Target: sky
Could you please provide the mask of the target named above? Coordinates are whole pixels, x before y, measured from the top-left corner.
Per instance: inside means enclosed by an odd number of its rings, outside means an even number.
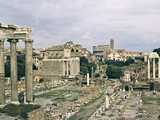
[[[115,40],[116,48],[124,48],[130,50],[151,51],[152,49],[160,47],[160,0],[0,0],[0,22],[8,24],[16,24],[22,26],[28,26],[32,27],[33,31],[32,33],[34,42],[34,46],[38,48],[41,47],[48,47],[57,44],[61,44],[67,41],[73,40],[73,42],[82,44],[83,47],[87,47],[91,50],[92,46],[100,44],[108,44],[110,39],[112,38]]]

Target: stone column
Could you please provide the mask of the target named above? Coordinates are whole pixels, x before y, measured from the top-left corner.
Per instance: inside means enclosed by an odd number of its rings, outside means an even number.
[[[70,75],[74,75],[74,60],[72,59],[70,59]]]
[[[68,74],[70,77],[71,73],[71,61],[69,59],[68,64]]]
[[[76,60],[76,67],[77,71],[76,69],[76,74],[79,75],[80,73],[80,59],[78,57]]]
[[[5,94],[4,81],[5,77],[4,66],[4,41],[2,40],[0,40],[0,104],[5,104]]]
[[[69,70],[68,63],[68,59],[66,62],[66,67],[67,77],[69,74]]]
[[[16,43],[19,41],[17,40],[14,39],[10,40],[10,48],[11,56],[10,54],[11,62],[11,101],[15,103],[16,102],[18,102],[17,85],[17,60],[16,47]]]
[[[65,70],[66,72],[65,67],[65,61],[63,59],[63,76],[65,76]]]
[[[25,55],[26,53],[25,58],[25,76],[26,80],[24,81],[26,81],[25,86],[26,84],[26,102],[33,102],[33,94],[32,87],[33,73],[32,66],[33,62],[32,57],[32,41],[31,39],[27,39],[25,42],[25,53],[26,51]]]
[[[91,85],[90,84],[89,72],[88,74],[87,72],[87,86]]]
[[[160,78],[160,57],[158,60],[158,78]]]
[[[153,58],[153,79],[157,78],[156,77],[155,64],[155,58]]]
[[[77,61],[75,58],[74,63],[74,75],[78,75],[78,72],[77,74],[78,70]]]
[[[148,79],[149,81],[151,77],[150,74],[150,59],[148,57],[148,70],[147,68],[148,72]]]

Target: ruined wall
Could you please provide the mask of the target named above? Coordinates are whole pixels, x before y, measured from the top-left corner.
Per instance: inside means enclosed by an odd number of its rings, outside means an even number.
[[[28,116],[28,120],[45,120],[45,113],[43,108],[42,108],[35,110],[29,113]]]
[[[44,80],[47,81],[53,80],[55,77],[57,80],[57,77],[70,76],[74,76],[79,75],[80,71],[80,60],[77,56],[76,58],[60,59],[44,59],[43,61],[42,72]]]
[[[55,60],[51,59],[52,60],[48,59],[47,60],[43,60],[43,65],[42,69],[43,71],[43,75],[48,76],[53,76],[57,75],[62,76],[63,74],[63,61],[62,60],[58,60],[54,59]]]

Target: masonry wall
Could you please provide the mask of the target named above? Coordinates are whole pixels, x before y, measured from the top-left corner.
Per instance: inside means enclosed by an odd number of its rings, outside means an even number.
[[[44,80],[47,81],[52,80],[56,78],[57,80],[57,77],[68,76],[74,76],[79,75],[80,69],[80,62],[79,58],[70,58],[66,59],[47,59],[43,60],[42,72]]]

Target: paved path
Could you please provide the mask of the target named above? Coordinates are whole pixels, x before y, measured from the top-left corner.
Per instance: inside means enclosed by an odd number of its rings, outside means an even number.
[[[124,95],[127,93],[125,93],[121,91],[122,92],[118,92],[116,96],[114,96],[113,101],[112,99],[111,105],[109,110],[105,110],[104,108],[104,104],[91,116],[89,120],[118,120],[123,118],[131,120],[133,120],[131,119],[135,120],[137,115],[139,103],[138,100],[139,102],[139,97],[134,95],[129,96],[127,99],[124,99]]]
[[[42,95],[54,90],[64,89],[64,88],[69,86],[70,85],[72,84],[67,84],[62,86],[54,88],[53,88],[46,90],[40,91],[33,94],[36,96]]]

